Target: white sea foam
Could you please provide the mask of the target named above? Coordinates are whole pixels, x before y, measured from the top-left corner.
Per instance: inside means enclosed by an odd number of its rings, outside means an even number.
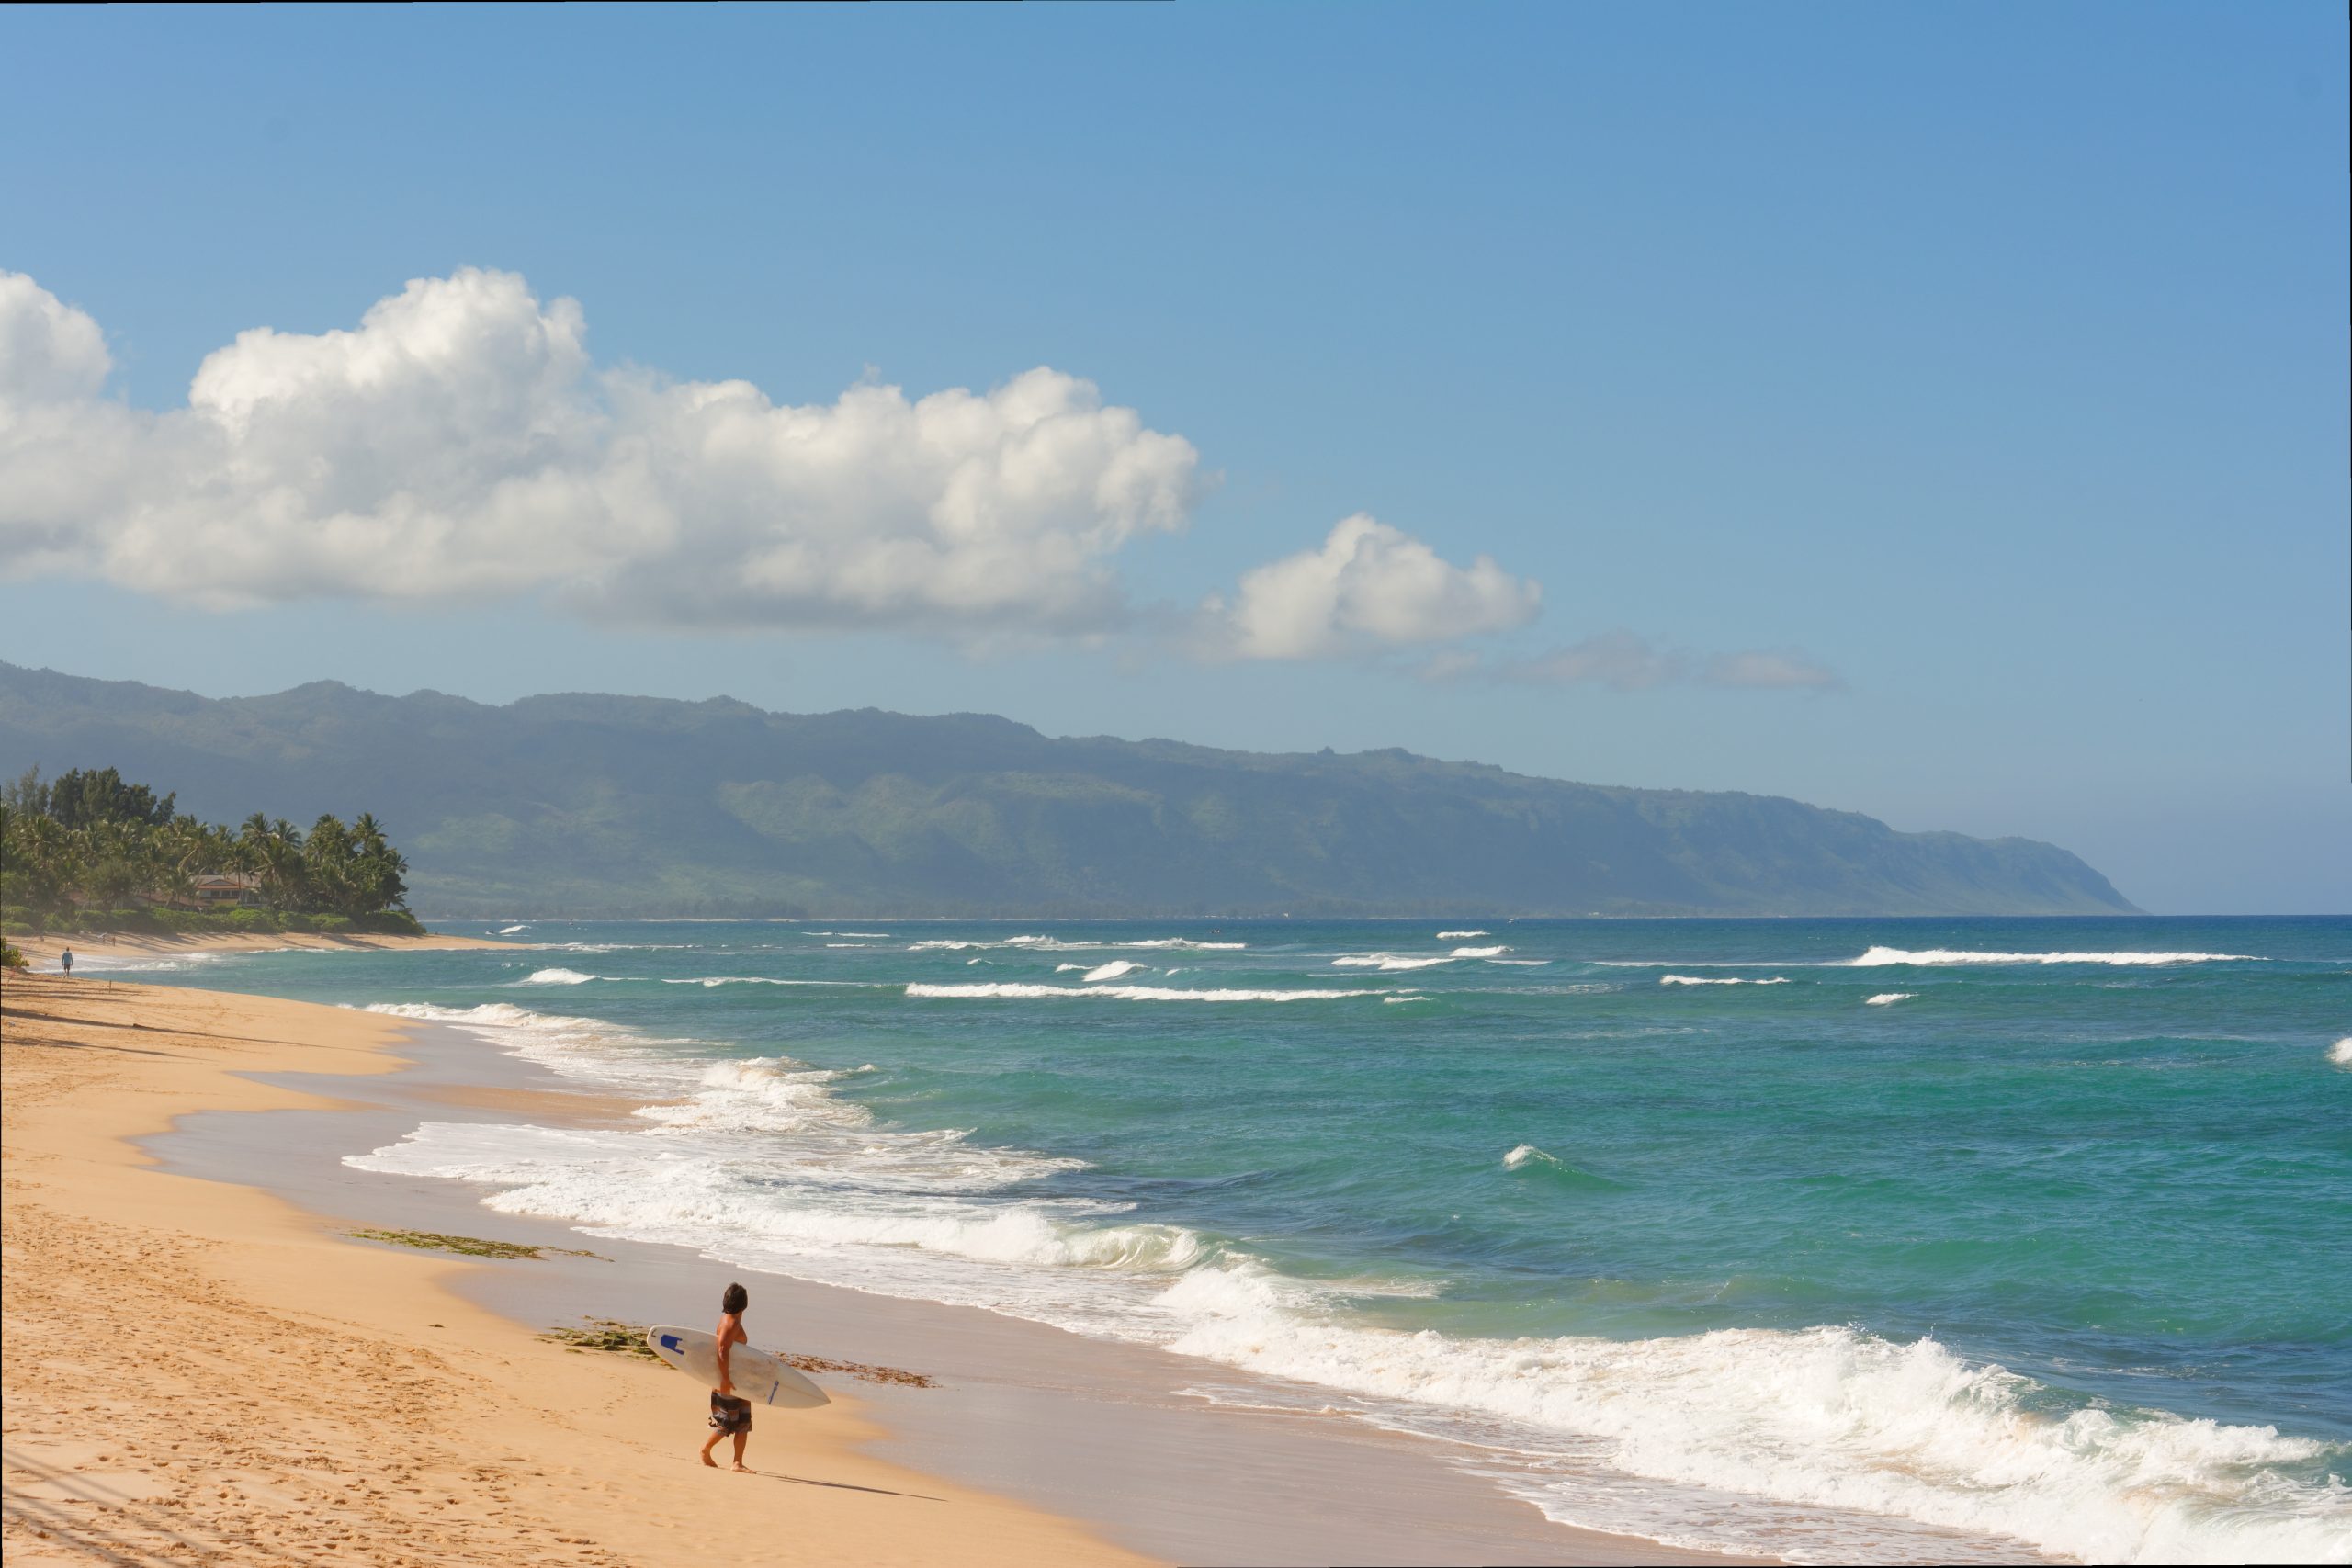
[[[1383,996],[1388,993],[1364,989],[1271,989],[1228,988],[1201,989],[1135,986],[1098,985],[1072,987],[1029,983],[988,983],[947,985],[912,983],[904,987],[907,997],[920,998],[990,998],[1046,999],[1063,998],[1102,998],[1138,1001],[1283,1002]]]
[[[208,953],[194,953],[170,958],[156,956],[102,956],[85,953],[75,955],[74,971],[89,974],[155,973],[187,971],[216,962],[231,954]],[[234,956],[251,956],[267,953],[298,951],[293,949],[250,949],[239,951]]]
[[[1247,942],[1205,942],[1182,938],[1153,939],[1124,942],[1067,941],[1045,935],[1021,935],[999,940],[935,939],[912,942],[907,951],[963,951],[978,949],[1020,949],[1053,952],[1145,950],[1245,951]]]
[[[1453,950],[1452,956],[1458,958],[1495,958],[1514,950],[1507,945],[1494,945],[1483,947],[1458,947]]]
[[[779,987],[854,987],[878,983],[842,980],[790,978],[750,976],[709,976],[695,977],[662,977],[659,983],[674,986],[697,986],[708,988],[732,985],[757,985]]]
[[[899,1132],[831,1091],[836,1076],[786,1058],[694,1062],[620,1027],[494,1004],[464,1010],[395,1004],[372,1010],[457,1023],[563,1070],[665,1091],[634,1131],[435,1122],[348,1164],[366,1169],[456,1178],[487,1187],[492,1208],[565,1218],[594,1234],[686,1246],[715,1258],[888,1293],[964,1303],[1347,1393],[1346,1413],[1508,1451],[1512,1484],[1556,1517],[1705,1546],[1852,1560],[1932,1558],[1970,1540],[1903,1534],[1901,1520],[2028,1541],[2048,1552],[2106,1562],[2342,1561],[2352,1552],[2352,1503],[2340,1483],[2303,1480],[2330,1450],[2274,1430],[2109,1407],[2063,1411],[2031,1380],[1958,1357],[1932,1339],[1900,1345],[1849,1327],[1736,1330],[1626,1342],[1584,1337],[1487,1339],[1371,1327],[1344,1309],[1358,1283],[1292,1280],[1181,1226],[1133,1223],[1122,1205],[1039,1193],[1082,1166],[1019,1149],[976,1148],[961,1132]],[[1366,992],[1168,992],[1108,987],[922,987],[948,994],[1235,998],[1363,996]],[[1525,1143],[1502,1156],[1508,1170],[1566,1166]]]
[[[1105,964],[1086,972],[1082,976],[1083,981],[1090,984],[1099,983],[1115,979],[1145,967],[1139,962],[1121,960]]]
[[[863,949],[870,947],[872,943],[861,942],[829,942],[824,944],[829,949]]]
[[[1660,977],[1660,985],[1699,986],[1771,985],[1791,983],[1783,976],[1762,979],[1753,979],[1732,977],[1700,977],[1668,974]]]
[[[502,1002],[452,1009],[428,1004],[374,1004],[364,1010],[410,1020],[454,1024],[481,1035],[503,1048],[569,1077],[585,1077],[641,1089],[650,1098],[666,1097],[692,1080],[695,1069],[679,1066],[662,1047],[676,1043],[594,1020],[543,1013]]]
[[[1426,995],[1407,993],[1388,996],[1384,998],[1384,1005],[1393,1005],[1406,1003],[1426,1001],[1430,999]]]
[[[888,940],[891,933],[872,931],[810,931],[800,933],[808,936],[822,938],[832,937]]]
[[[2084,1409],[2060,1418],[2040,1414],[2032,1380],[1961,1359],[1932,1339],[1900,1345],[1846,1327],[1736,1331],[1626,1342],[1585,1338],[1477,1340],[1329,1322],[1295,1283],[1242,1263],[1193,1272],[1160,1297],[1162,1306],[1191,1324],[1168,1348],[1267,1374],[1340,1388],[1368,1398],[1478,1413],[1538,1440],[1547,1434],[1619,1471],[1700,1489],[1900,1517],[1962,1530],[2018,1536],[2049,1551],[2101,1562],[2335,1561],[2352,1546],[2352,1515],[2341,1487],[2310,1487],[2279,1473],[2323,1456],[2322,1446],[2263,1427],[2230,1427],[2143,1412]],[[1788,1543],[1741,1538],[1736,1511],[1713,1530],[1716,1544],[1786,1551]],[[1660,1527],[1690,1501],[1662,1495]]]
[[[1359,954],[1343,954],[1330,961],[1333,967],[1349,967],[1370,968],[1391,972],[1408,971],[1437,966],[1455,962],[1452,955],[1407,955],[1381,953]]]
[[[1547,966],[1552,961],[1548,960],[1519,959],[1498,957],[1492,957],[1483,960],[1487,963],[1500,965],[1521,966]]]
[[[530,985],[578,985],[594,981],[600,977],[594,975],[560,967],[549,967],[535,971],[519,983]]]
[[[2352,1068],[2352,1035],[2337,1040],[2329,1050],[2328,1058],[2335,1066]]]
[[[517,923],[502,928],[493,934],[501,935],[514,934],[529,929],[528,923]]]
[[[1873,995],[1866,998],[1865,1005],[1879,1006],[1890,1005],[1907,999],[1913,999],[1917,993],[1887,992]]]
[[[1491,933],[1482,930],[1468,930],[1441,931],[1435,934],[1435,941],[1464,940],[1486,936]]]
[[[526,950],[547,952],[565,952],[586,954],[600,954],[619,952],[657,951],[684,951],[695,945],[690,943],[641,943],[567,942],[514,944]]]
[[[1916,965],[1920,966],[1978,964],[1997,965],[2055,964],[2163,965],[2216,962],[2265,962],[2255,955],[2188,952],[2098,952],[2005,953],[1945,950],[1907,950],[1874,945],[1849,964],[1853,966]]]

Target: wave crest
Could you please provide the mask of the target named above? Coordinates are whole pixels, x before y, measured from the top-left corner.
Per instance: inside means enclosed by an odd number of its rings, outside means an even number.
[[[1862,967],[1894,965],[1937,966],[1947,965],[2096,964],[2145,966],[2218,962],[2267,962],[2255,955],[2192,952],[2106,952],[1999,953],[1954,950],[1907,950],[1874,945],[1850,963],[1850,966]]]
[[[1262,989],[1242,988],[1198,989],[1133,986],[1100,985],[1072,987],[1029,983],[984,983],[952,985],[910,983],[904,987],[907,997],[920,998],[988,998],[1046,999],[1064,998],[1103,998],[1138,1001],[1283,1002],[1384,996],[1388,993],[1368,989]]]

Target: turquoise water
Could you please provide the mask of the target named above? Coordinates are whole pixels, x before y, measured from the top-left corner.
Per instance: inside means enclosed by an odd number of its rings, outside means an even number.
[[[637,1132],[433,1124],[357,1163],[477,1182],[488,1201],[813,1279],[976,1305],[1200,1357],[1208,1394],[1323,1405],[1482,1446],[1500,1480],[1565,1519],[1688,1541],[1819,1557],[1955,1555],[1929,1526],[2094,1560],[2352,1561],[2352,919],[1589,921],[1463,923],[529,923],[517,953],[276,954],[197,963],[148,976],[379,1007],[459,1023],[560,1071],[669,1100]]]

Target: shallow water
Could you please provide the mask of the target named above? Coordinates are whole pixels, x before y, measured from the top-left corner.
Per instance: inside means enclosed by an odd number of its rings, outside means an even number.
[[[478,1182],[492,1204],[868,1290],[968,1303],[1196,1356],[1293,1381],[1285,1396],[1490,1447],[1506,1483],[1566,1520],[1690,1543],[1815,1557],[1949,1557],[1944,1525],[2096,1560],[2352,1560],[2352,920],[1776,921],[529,924],[524,953],[288,953],[187,961],[141,976],[390,1009],[457,1021],[563,1073],[674,1100],[629,1131],[430,1123],[359,1164]]]

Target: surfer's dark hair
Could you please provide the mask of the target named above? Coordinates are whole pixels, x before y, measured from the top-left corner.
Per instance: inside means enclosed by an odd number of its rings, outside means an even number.
[[[748,1304],[748,1292],[741,1283],[730,1283],[726,1289],[722,1298],[722,1311],[730,1314],[740,1314],[745,1310]]]

